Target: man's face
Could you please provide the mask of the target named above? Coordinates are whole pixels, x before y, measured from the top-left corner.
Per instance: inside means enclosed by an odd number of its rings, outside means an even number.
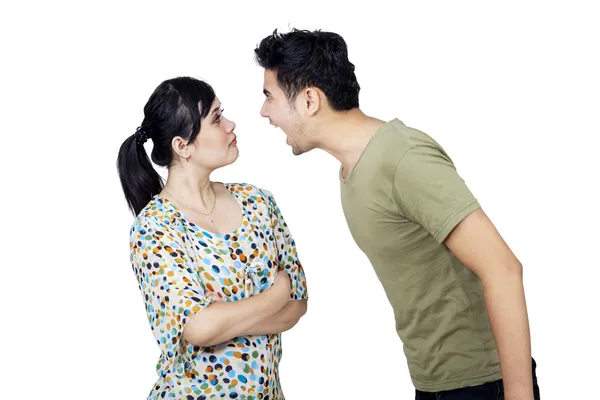
[[[304,127],[303,118],[300,112],[302,102],[296,97],[294,104],[290,104],[284,92],[278,85],[276,72],[271,70],[265,69],[263,91],[265,98],[260,114],[264,117],[269,119],[270,123],[275,126],[281,128],[287,137],[286,143],[293,148],[293,155],[299,155],[311,149],[306,144],[306,139],[304,133]]]

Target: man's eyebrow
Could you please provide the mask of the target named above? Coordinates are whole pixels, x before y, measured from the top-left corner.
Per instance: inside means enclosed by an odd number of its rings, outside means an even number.
[[[263,89],[263,93],[266,95],[271,95],[271,94],[267,89]]]

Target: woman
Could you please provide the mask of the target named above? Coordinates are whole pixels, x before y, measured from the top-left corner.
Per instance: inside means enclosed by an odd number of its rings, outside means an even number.
[[[144,119],[138,130],[121,145],[117,163],[121,184],[130,209],[136,217],[130,232],[131,260],[145,304],[148,320],[162,354],[157,365],[158,379],[147,398],[206,399],[217,398],[240,399],[285,399],[279,384],[278,366],[281,355],[280,333],[293,327],[306,311],[307,292],[305,275],[297,255],[293,238],[271,193],[248,184],[211,182],[210,173],[234,162],[238,156],[234,123],[223,116],[220,102],[209,84],[189,77],[180,77],[163,82],[157,87],[144,108]],[[168,176],[164,188],[160,175],[154,170],[143,144],[148,138],[153,141],[152,162],[168,168]]]

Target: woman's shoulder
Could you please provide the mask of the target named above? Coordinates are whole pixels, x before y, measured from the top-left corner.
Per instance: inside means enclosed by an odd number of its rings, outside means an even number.
[[[161,230],[165,231],[175,229],[179,219],[176,211],[170,204],[168,200],[155,195],[149,202],[138,214],[134,220],[131,227],[131,233],[150,230]]]
[[[234,183],[221,183],[234,194],[239,196],[246,200],[264,202],[266,203],[272,200],[273,195],[270,190],[263,188],[251,183],[241,182]]]

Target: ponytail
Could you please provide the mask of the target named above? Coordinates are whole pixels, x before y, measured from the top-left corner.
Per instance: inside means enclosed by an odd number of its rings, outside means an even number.
[[[156,194],[160,193],[163,187],[163,183],[162,178],[154,168],[144,148],[143,144],[147,139],[146,132],[139,127],[135,134],[126,139],[121,146],[118,154],[117,163],[117,168],[123,191],[128,205],[134,216],[137,216],[140,212]]]
[[[154,168],[154,165],[168,168],[172,165],[174,153],[171,145],[174,137],[181,137],[192,143],[200,132],[201,120],[207,116],[216,97],[214,90],[208,83],[189,77],[179,77],[164,81],[155,89],[144,107],[144,116],[142,126],[137,128],[136,132],[124,141],[119,151],[117,161],[117,168],[123,191],[129,207],[136,217],[155,195],[161,192],[164,186],[162,178]],[[153,147],[150,160],[143,145],[151,134]]]

